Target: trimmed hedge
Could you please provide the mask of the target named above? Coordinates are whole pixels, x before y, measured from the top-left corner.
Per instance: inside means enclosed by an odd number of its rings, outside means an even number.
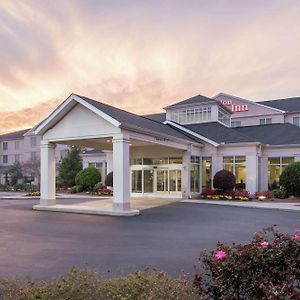
[[[214,175],[213,182],[214,189],[215,188],[221,190],[221,191],[232,190],[235,188],[235,178],[234,174],[224,169],[219,171]]]

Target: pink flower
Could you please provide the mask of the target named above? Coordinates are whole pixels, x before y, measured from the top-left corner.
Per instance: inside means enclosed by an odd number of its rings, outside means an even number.
[[[223,260],[227,255],[227,253],[225,252],[226,251],[220,250],[216,252],[215,257],[218,261],[221,260]]]
[[[269,243],[265,241],[263,242],[261,242],[260,245],[263,249],[264,248],[268,247]]]
[[[293,236],[293,240],[295,240],[295,241],[300,239],[300,235],[296,234]]]

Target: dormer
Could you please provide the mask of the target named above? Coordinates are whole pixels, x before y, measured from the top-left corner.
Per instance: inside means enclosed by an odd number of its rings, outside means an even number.
[[[230,127],[230,118],[232,113],[230,109],[229,109],[219,101],[200,95],[198,95],[193,97],[163,108],[166,110],[166,120],[178,123],[183,125],[201,123],[215,122],[219,122],[226,126]]]

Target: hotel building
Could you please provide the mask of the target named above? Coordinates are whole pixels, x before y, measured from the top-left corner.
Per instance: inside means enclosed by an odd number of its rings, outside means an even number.
[[[140,116],[82,96],[72,94],[42,122],[24,135],[24,152],[19,154],[30,159],[34,136],[38,139],[37,144],[41,143],[41,204],[48,205],[55,203],[55,182],[56,166],[55,161],[67,147],[73,145],[94,150],[83,158],[85,166],[99,163],[98,167],[102,169],[103,174],[114,170],[114,192],[113,207],[118,210],[130,210],[130,197],[192,197],[206,188],[212,187],[212,179],[217,170],[226,169],[236,174],[236,188],[245,189],[252,193],[258,191],[267,190],[270,186],[278,184],[280,174],[289,163],[300,160],[300,98],[291,98],[256,102],[221,93],[211,98],[199,95],[165,107],[163,113]],[[1,167],[18,153],[8,151],[6,144],[10,141],[13,146],[16,139],[3,135],[1,139]]]

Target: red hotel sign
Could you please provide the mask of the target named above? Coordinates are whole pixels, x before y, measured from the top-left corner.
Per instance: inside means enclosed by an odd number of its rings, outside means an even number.
[[[231,112],[243,112],[248,111],[248,106],[247,104],[237,105],[232,103],[232,100],[221,100],[221,103],[226,106],[231,107],[229,108],[233,111]]]

